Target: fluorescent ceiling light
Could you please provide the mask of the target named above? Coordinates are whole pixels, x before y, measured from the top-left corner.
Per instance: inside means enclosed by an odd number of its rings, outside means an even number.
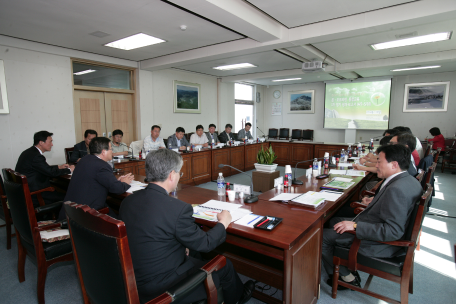
[[[296,80],[300,80],[303,78],[292,78],[288,79],[284,79],[272,80],[274,82],[289,81]]]
[[[116,48],[124,50],[130,50],[147,46],[164,42],[166,41],[143,33],[140,33],[135,35],[124,38],[104,45],[106,46]]]
[[[90,69],[86,70],[74,73],[74,75],[81,75],[91,73],[97,71],[95,70]]]
[[[400,71],[415,70],[426,69],[439,68],[442,66],[427,66],[423,67],[419,67],[407,68],[401,69],[389,70],[395,72]]]
[[[446,32],[442,33],[438,33],[421,36],[404,39],[387,42],[375,44],[372,44],[371,47],[375,50],[379,50],[398,47],[413,45],[425,43],[449,40],[451,36],[452,32]]]
[[[254,65],[249,63],[240,63],[238,64],[227,65],[223,66],[213,67],[213,69],[222,70],[229,70],[240,69],[247,68],[258,67]]]

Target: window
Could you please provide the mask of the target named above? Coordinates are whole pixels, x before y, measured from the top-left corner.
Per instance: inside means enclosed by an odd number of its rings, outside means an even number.
[[[131,90],[131,71],[129,70],[120,69],[111,67],[99,66],[91,64],[76,62],[73,61],[73,75],[74,85],[97,87],[111,88],[116,89],[124,89]]]
[[[240,130],[244,128],[246,122],[250,122],[253,126],[253,108],[254,104],[253,95],[253,86],[243,84],[235,83],[235,130],[236,134]],[[253,127],[251,130],[253,136]]]

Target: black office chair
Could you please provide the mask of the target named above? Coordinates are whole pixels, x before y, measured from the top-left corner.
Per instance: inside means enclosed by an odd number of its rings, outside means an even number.
[[[305,129],[304,131],[303,129],[302,138],[304,140],[308,140],[313,141],[314,130],[309,129]]]
[[[291,136],[293,140],[301,140],[302,138],[302,130],[300,129],[292,129],[292,136]]]
[[[16,235],[11,233],[11,227],[13,223],[12,220],[11,216],[10,211],[7,205],[7,199],[3,181],[1,174],[0,175],[0,199],[1,203],[0,214],[0,218],[6,223],[2,225],[0,225],[0,227],[6,227],[7,243],[7,250],[11,249],[11,238]]]
[[[84,303],[119,303],[140,304],[126,230],[125,223],[100,213],[86,205],[79,205],[75,203],[66,202],[64,206],[67,216],[75,260],[83,296]],[[198,271],[174,285],[161,295],[147,302],[147,304],[164,304],[185,299],[186,294],[205,281],[207,296],[207,303],[214,304],[223,302],[223,295],[222,288],[216,289],[211,276],[212,272],[220,269],[226,265],[226,260],[224,256],[218,255]]]
[[[278,129],[272,128],[270,128],[268,132],[268,138],[278,138]]]
[[[290,131],[289,128],[280,128],[279,139],[282,138],[284,138],[288,140],[290,136],[289,135]]]
[[[64,148],[66,162],[68,165],[70,158],[71,160],[71,156],[74,151],[74,147],[69,147],[71,148]]]

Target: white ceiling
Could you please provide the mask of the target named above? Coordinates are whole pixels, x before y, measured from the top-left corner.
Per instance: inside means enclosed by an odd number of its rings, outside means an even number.
[[[221,77],[223,81],[241,81],[267,85],[275,84],[272,79],[302,77],[301,83],[337,79],[328,73],[334,73],[347,78],[392,75],[391,69],[396,68],[440,64],[440,69],[399,72],[404,75],[456,70],[456,35],[448,41],[377,51],[370,49],[369,44],[394,40],[401,35],[412,33],[418,35],[447,31],[456,31],[456,0],[434,0],[412,1],[390,0],[375,1],[355,0],[325,0],[313,1],[291,0],[167,0],[132,0],[127,2],[119,0],[39,0],[0,0],[0,35],[8,36],[82,51],[140,62],[141,69],[153,71],[162,69],[173,68]],[[165,39],[164,43],[129,51],[107,48],[103,44],[141,32]],[[300,60],[305,61],[315,59],[329,63],[325,73],[302,73]],[[226,71],[213,70],[212,66],[248,62],[258,66],[257,68]],[[108,37],[100,38],[88,35],[96,30],[108,33]],[[297,61],[274,50],[285,50],[297,55]],[[183,31],[178,27],[184,23],[188,30]]]

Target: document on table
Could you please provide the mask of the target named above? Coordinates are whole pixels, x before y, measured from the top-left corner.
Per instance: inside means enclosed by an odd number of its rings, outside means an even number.
[[[304,205],[313,207],[315,208],[325,202],[326,198],[318,192],[310,191],[308,191],[308,192],[297,197],[291,200],[293,202]]]
[[[141,190],[146,188],[147,186],[147,184],[139,182],[140,181],[132,181],[130,184],[130,188],[125,192],[129,193],[133,193],[135,191]]]
[[[344,167],[350,167],[354,164],[352,163],[340,163],[339,161],[339,165],[338,163],[339,168]]]
[[[243,226],[252,227],[265,216],[257,215],[252,213],[247,215],[237,220],[235,223]]]
[[[204,204],[193,207],[193,217],[207,220],[217,222],[217,214],[222,212],[224,210],[228,210],[230,213],[232,218],[232,222],[242,218],[247,215],[251,213],[251,210],[239,208],[243,205],[239,204],[236,204],[218,201],[214,200],[210,200]]]
[[[339,174],[344,175],[346,174],[346,170],[342,170],[332,169],[329,171],[329,174]]]
[[[345,178],[339,177],[335,177],[333,180],[345,182],[350,182],[353,180],[350,178]]]
[[[346,175],[353,176],[360,176],[364,177],[366,175],[366,171],[354,170],[347,170],[347,171]]]
[[[334,180],[332,180],[324,185],[324,187],[329,187],[333,188],[342,189],[344,190],[350,188],[356,182],[346,182]]]
[[[302,194],[290,193],[282,193],[270,199],[269,201],[289,201],[301,195]]]

